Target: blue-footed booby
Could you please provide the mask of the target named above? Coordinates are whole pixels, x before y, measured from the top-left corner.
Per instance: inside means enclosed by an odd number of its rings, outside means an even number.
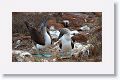
[[[62,41],[61,42],[60,44],[60,48],[61,48],[63,53],[67,54],[69,52],[71,56],[71,51],[74,47],[74,45],[71,38],[70,34],[70,30],[67,28],[62,28],[60,31],[60,36],[59,34],[58,40]]]
[[[30,25],[31,24],[26,21],[25,22],[26,25],[30,33],[31,37],[31,38],[33,41],[33,42],[35,45],[34,49],[38,50],[37,51],[37,55],[39,53],[39,49],[41,49],[45,48],[53,43],[52,42],[49,32],[50,31],[46,31],[48,30],[47,27],[47,21],[43,20],[43,21],[40,26],[38,31],[37,29],[36,29]]]

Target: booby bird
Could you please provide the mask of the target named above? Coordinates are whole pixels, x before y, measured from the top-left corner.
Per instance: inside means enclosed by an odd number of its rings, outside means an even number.
[[[69,27],[69,22],[70,24],[69,20],[63,20],[63,23],[62,23],[66,28]]]
[[[46,22],[48,21],[43,21],[45,22],[41,23],[39,30],[36,29],[32,27],[29,23],[25,21],[25,23],[30,33],[31,37],[31,38],[33,41],[35,45],[34,49],[38,50],[37,51],[37,53],[39,53],[39,49],[41,49],[45,48],[50,45],[52,44],[51,38],[49,32],[47,30],[47,23]]]
[[[71,52],[71,51],[74,47],[74,45],[71,38],[70,34],[70,30],[66,28],[62,28],[60,31],[60,36],[59,34],[58,40],[60,40],[61,41],[60,46],[60,47],[62,50],[62,52],[67,53],[65,52]],[[71,54],[72,53],[70,53],[70,54]]]

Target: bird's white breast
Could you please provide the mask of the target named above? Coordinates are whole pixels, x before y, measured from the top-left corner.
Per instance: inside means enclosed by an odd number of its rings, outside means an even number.
[[[45,45],[50,45],[51,43],[51,39],[47,32],[45,34]]]
[[[64,35],[61,37],[62,46],[62,50],[65,51],[70,51],[72,49],[71,44],[71,39],[68,37]]]

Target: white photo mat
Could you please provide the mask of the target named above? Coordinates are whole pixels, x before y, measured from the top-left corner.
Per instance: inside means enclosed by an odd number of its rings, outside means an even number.
[[[0,69],[0,73],[7,74],[114,74],[114,31],[114,4],[112,0],[69,0],[35,0],[37,1],[31,0],[5,0],[0,2],[3,2],[1,3],[0,3],[1,7],[0,8],[0,38],[1,36],[0,43],[0,55],[1,53],[0,60],[0,64],[1,68]],[[12,62],[12,12],[102,12],[102,62]]]

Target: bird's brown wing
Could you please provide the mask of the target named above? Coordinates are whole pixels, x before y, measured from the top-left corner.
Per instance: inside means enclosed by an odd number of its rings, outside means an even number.
[[[42,31],[40,31],[36,33],[36,37],[35,41],[36,43],[41,45],[45,45],[45,39],[44,35]]]
[[[25,21],[25,23],[28,29],[31,36],[31,39],[36,43],[41,45],[45,45],[45,39],[43,33],[43,31],[39,31],[32,27],[31,26],[28,22]]]
[[[42,31],[34,30],[35,31],[31,32],[31,36],[32,40],[38,44],[43,45],[45,45],[45,41],[44,34]]]

